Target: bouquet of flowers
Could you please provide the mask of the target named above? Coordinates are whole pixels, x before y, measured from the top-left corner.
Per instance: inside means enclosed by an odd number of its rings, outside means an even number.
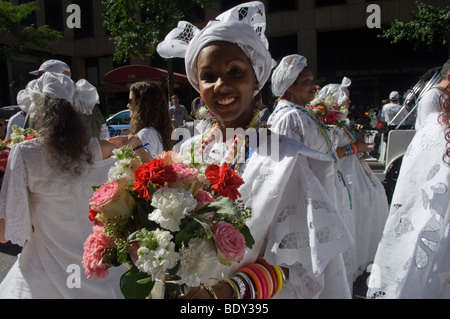
[[[209,279],[218,262],[228,265],[242,260],[246,246],[252,248],[254,240],[244,221],[251,216],[252,210],[237,200],[240,195],[238,189],[244,182],[229,166],[204,165],[185,162],[173,152],[165,152],[149,162],[141,165],[140,160],[129,147],[124,147],[114,151],[114,155],[119,159],[109,173],[109,180],[100,187],[94,187],[95,191],[89,203],[90,211],[89,217],[93,223],[93,232],[87,239],[84,245],[83,265],[89,278],[101,279],[107,277],[109,268],[123,264],[128,265],[128,269],[121,278],[121,291],[126,298],[145,298],[149,296],[156,281],[168,281],[197,288],[201,282]]]
[[[314,114],[318,121],[324,124],[329,128],[336,126],[341,126],[345,124],[345,120],[348,114],[348,108],[345,106],[339,106],[337,102],[332,98],[331,94],[325,98],[316,95],[315,99],[311,101],[309,107],[310,111]]]
[[[12,131],[11,136],[9,140],[4,140],[0,145],[0,186],[4,174],[12,145],[17,144],[25,140],[30,140],[36,138],[36,131],[31,128],[24,129],[16,125],[12,125]]]
[[[355,131],[359,131],[366,130],[364,131],[373,130],[382,131],[385,127],[384,123],[381,120],[377,115],[375,110],[371,109],[365,113],[361,113],[357,119],[355,120],[353,124]]]

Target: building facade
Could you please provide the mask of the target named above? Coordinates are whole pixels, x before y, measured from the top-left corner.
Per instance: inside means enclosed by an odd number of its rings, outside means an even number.
[[[384,0],[376,1],[354,0],[263,0],[266,8],[267,20],[266,35],[269,39],[270,49],[274,59],[278,61],[285,55],[296,53],[307,56],[309,66],[317,78],[325,78],[327,83],[339,83],[344,75],[348,77],[354,82],[350,88],[353,103],[362,107],[380,106],[381,100],[386,99],[392,90],[405,91],[416,83],[419,76],[432,67],[441,65],[449,58],[449,44],[414,51],[412,45],[407,43],[392,45],[386,40],[378,37],[382,30],[372,25],[378,21],[381,27],[389,25],[393,20],[408,20],[416,9],[415,0]],[[27,73],[37,69],[42,62],[50,58],[56,58],[67,62],[72,70],[72,78],[76,80],[84,78],[99,88],[102,103],[101,107],[105,116],[121,109],[125,108],[127,96],[121,93],[105,93],[103,79],[103,75],[120,66],[113,62],[114,44],[103,25],[103,7],[100,0],[36,0],[39,10],[30,18],[32,23],[39,25],[46,24],[64,33],[64,38],[58,43],[54,44],[52,53],[39,51],[27,55],[10,57],[7,61],[0,61],[0,70],[3,75],[0,80],[0,98],[1,106],[16,104],[15,96],[33,77]],[[205,23],[223,11],[245,1],[222,0],[216,2],[204,11]],[[81,10],[81,28],[71,28],[66,21],[71,13],[66,11],[70,4],[78,4]],[[129,64],[144,64],[165,68],[165,61],[158,56],[144,61],[130,61]],[[174,59],[174,71],[185,74],[182,59]],[[195,92],[182,92],[182,103],[188,106]],[[448,4],[448,0],[423,0],[428,4],[444,7]],[[379,8],[378,15],[373,16],[369,6],[374,4]],[[270,100],[270,89],[268,84],[265,89],[265,97]],[[5,37],[0,35],[0,45],[8,45]],[[12,4],[17,4],[30,1],[24,0],[11,0]]]

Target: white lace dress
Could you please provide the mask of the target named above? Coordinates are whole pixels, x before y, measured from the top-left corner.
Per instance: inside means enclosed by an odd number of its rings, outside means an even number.
[[[425,124],[421,130],[416,133],[408,148],[403,160],[392,201],[389,216],[384,229],[383,236],[377,251],[369,283],[368,298],[434,298],[450,298],[450,195],[449,191],[450,181],[450,166],[443,161],[446,145],[443,126],[437,123],[438,113],[433,113],[427,117]]]
[[[324,154],[332,160],[332,154],[337,159],[329,130],[323,131],[307,113],[304,107],[281,99],[272,113],[268,122],[272,131],[278,134],[284,135],[289,137],[304,144],[308,147]],[[351,207],[351,198],[347,187],[340,176],[336,165],[336,169],[331,171],[326,174],[323,173],[319,180],[324,181],[323,185],[335,205],[337,210],[343,219],[352,236],[354,235],[354,220],[353,211]],[[351,286],[353,281],[356,270],[356,252],[354,246],[344,254],[344,259],[347,271],[347,275]]]
[[[377,247],[380,240],[388,214],[389,208],[385,190],[381,182],[371,169],[365,160],[356,155],[340,157],[339,159],[338,166],[344,177],[347,185],[351,193],[352,203],[354,214],[354,236],[356,253],[355,255],[354,276],[353,280],[364,272],[369,265],[373,262]],[[337,127],[333,131],[333,135],[332,140],[336,143],[336,147],[342,147],[348,145],[356,140],[350,131],[346,132],[343,128]]]
[[[36,139],[15,145],[11,152],[0,195],[0,217],[6,221],[5,238],[24,247],[18,259],[0,285],[0,298],[51,298],[122,298],[119,286],[120,275],[127,269],[111,268],[107,279],[100,281],[88,280],[82,265],[83,245],[86,239],[92,232],[92,222],[88,219],[89,213],[88,203],[93,191],[92,186],[100,185],[106,181],[109,168],[116,162],[114,157],[102,161],[100,146],[97,140],[93,138],[90,145],[96,160],[92,166],[87,166],[79,179],[66,175],[61,176],[50,166]]]
[[[273,133],[267,141],[260,139],[259,147],[240,167],[240,173],[245,183],[239,189],[244,203],[253,208],[253,216],[247,223],[256,242],[252,249],[247,249],[244,259],[239,263],[229,267],[222,265],[218,267],[216,279],[222,276],[229,277],[244,265],[254,262],[262,255],[269,263],[289,268],[289,279],[281,292],[274,297],[282,298],[351,298],[350,290],[346,276],[342,255],[352,243],[352,238],[314,171],[325,173],[334,169],[328,156],[312,150],[293,140]],[[205,163],[218,163],[227,148],[224,143],[210,143],[204,152]],[[188,148],[193,140],[189,140],[181,146],[180,154],[190,154]]]

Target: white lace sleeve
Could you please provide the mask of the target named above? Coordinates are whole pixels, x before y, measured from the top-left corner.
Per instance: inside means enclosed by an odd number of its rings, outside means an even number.
[[[0,195],[0,218],[5,219],[5,238],[17,245],[24,246],[31,233],[32,228],[28,202],[27,177],[21,150],[19,144],[12,148],[5,173]]]
[[[289,281],[291,289],[297,291],[296,295],[311,298],[318,297],[324,288],[330,285],[324,277],[324,272],[331,273],[336,277],[340,274],[345,276],[345,269],[342,262],[341,266],[335,261],[342,257],[341,253],[345,252],[352,244],[351,236],[322,186],[310,169],[306,160],[300,156],[294,168],[277,207],[275,221],[270,228],[266,250],[264,255],[269,263],[283,266],[289,269]]]

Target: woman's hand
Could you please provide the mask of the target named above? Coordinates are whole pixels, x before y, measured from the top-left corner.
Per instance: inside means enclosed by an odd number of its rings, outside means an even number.
[[[134,135],[122,135],[120,136],[116,136],[108,139],[108,142],[115,144],[117,148],[120,148],[126,145],[130,146],[129,147],[135,151],[136,155],[140,157],[141,161],[144,163],[151,161],[153,158],[145,149],[144,147],[139,147],[143,145],[143,144],[141,140],[138,136]]]

